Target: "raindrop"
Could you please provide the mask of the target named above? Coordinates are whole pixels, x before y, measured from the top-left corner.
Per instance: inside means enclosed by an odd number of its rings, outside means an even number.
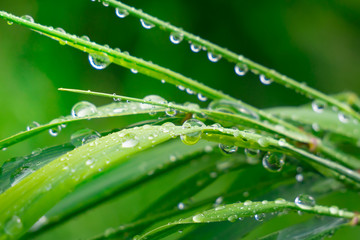
[[[66,31],[63,29],[59,27],[57,28],[55,28],[55,30],[61,33],[66,34]],[[59,44],[64,45],[68,42],[66,40],[58,39],[59,43]]]
[[[219,147],[222,151],[223,152],[227,154],[235,153],[237,151],[238,147],[236,146],[232,146],[221,144],[219,144]]]
[[[27,21],[28,21],[32,23],[34,23],[34,21],[33,17],[32,17],[28,15],[25,15],[20,18]]]
[[[238,216],[236,215],[231,215],[233,216],[229,216],[228,219],[229,222],[235,222],[238,218]]]
[[[223,201],[224,198],[221,196],[217,198],[216,197],[215,204],[216,205],[220,205]]]
[[[59,133],[61,130],[61,128],[62,127],[59,126],[49,129],[49,134],[54,137],[56,137]]]
[[[247,157],[251,157],[254,158],[259,156],[260,152],[260,150],[258,149],[253,149],[245,148],[245,149],[244,151]]]
[[[127,10],[123,9],[116,8],[115,13],[116,13],[116,17],[117,16],[120,18],[124,18],[129,15],[129,12]]]
[[[177,86],[179,90],[184,91],[185,89],[185,87],[180,85]]]
[[[171,33],[170,36],[170,41],[174,44],[179,44],[183,39],[183,35],[180,33]]]
[[[84,117],[88,117],[93,115],[96,114],[97,110],[96,106],[93,104],[89,102],[85,101],[82,101],[75,104],[72,109],[71,112],[72,117],[76,118],[79,117],[79,118]]]
[[[247,65],[243,64],[236,64],[234,68],[235,73],[239,76],[244,76],[248,71],[248,69]]]
[[[199,94],[197,95],[199,100],[202,101],[207,101],[207,97],[202,95],[201,93],[197,93]]]
[[[311,196],[304,194],[299,194],[295,199],[295,204],[302,209],[307,210],[308,210],[315,206],[315,199]]]
[[[122,147],[125,148],[132,148],[134,147],[139,143],[138,140],[134,139],[136,138],[130,138],[132,139],[128,139],[122,143]]]
[[[334,215],[337,214],[338,214],[339,210],[340,209],[336,206],[331,206],[329,209],[330,213]]]
[[[26,130],[28,131],[32,129],[40,126],[40,124],[38,122],[34,121],[32,123],[27,126]]]
[[[281,146],[285,146],[287,144],[286,140],[282,138],[283,139],[278,140],[278,145]]]
[[[263,74],[261,74],[260,77],[259,77],[262,84],[267,85],[271,84],[273,81],[271,78],[265,78],[267,77]]]
[[[87,36],[85,35],[81,37],[81,39],[86,41],[90,42],[90,38]]]
[[[134,74],[137,74],[138,72],[138,70],[132,68],[132,69],[129,70]]]
[[[192,218],[193,222],[202,222],[204,219],[204,215],[202,214],[198,214],[196,215]]]
[[[254,217],[256,221],[263,221],[266,216],[265,213],[258,213],[260,214],[256,214]]]
[[[192,52],[197,53],[201,51],[201,45],[196,44],[192,43],[190,43],[190,48]]]
[[[118,102],[116,101],[121,101],[121,98],[120,97],[116,97],[117,94],[115,93],[113,93],[114,99],[113,97],[113,101]]]
[[[17,236],[18,238],[18,234],[21,233],[21,232],[23,228],[23,224],[21,220],[18,216],[14,215],[9,221],[5,223],[4,228],[3,228],[5,233],[8,235],[13,237]]]
[[[296,181],[300,183],[301,182],[303,182],[304,178],[304,176],[300,173],[295,176]]]
[[[77,147],[81,146],[85,144],[93,141],[101,137],[101,135],[96,131],[91,129],[85,128],[87,129],[83,129],[79,130],[72,134],[70,139],[71,144]]]
[[[96,69],[97,70],[101,70],[106,68],[111,62],[107,54],[103,53],[99,54],[92,53],[94,54],[89,54],[88,59],[92,67]]]
[[[318,113],[322,113],[326,106],[326,104],[324,102],[316,100],[317,101],[313,101],[311,105],[314,112]]]
[[[8,26],[9,25],[13,25],[13,22],[11,21],[7,21]]]
[[[186,88],[186,93],[190,94],[188,95],[194,94],[194,91],[189,88]]]
[[[208,55],[208,59],[212,62],[215,62],[213,63],[217,62],[221,59],[221,55],[210,52],[208,52],[207,57]]]
[[[180,137],[183,143],[188,144],[186,145],[191,145],[195,144],[200,140],[201,136],[201,131],[195,131],[197,132],[193,132],[184,134],[183,133]],[[204,123],[196,119],[189,119],[185,121],[182,126],[183,129],[190,129],[196,127],[204,127],[205,125]]]
[[[142,19],[140,19],[141,25],[146,29],[150,29],[154,27],[155,25],[146,21]]]
[[[145,99],[142,100],[146,101],[155,102],[153,103],[167,104],[167,101],[163,98],[157,95],[149,95],[143,98]],[[152,104],[141,103],[140,108],[144,110],[150,109],[161,108],[162,108],[161,106],[151,105]]]
[[[281,171],[285,163],[285,155],[280,153],[272,153],[268,152],[263,158],[262,163],[263,165],[268,171],[273,172],[277,172]]]
[[[349,117],[344,114],[345,113],[339,112],[338,114],[338,118],[340,122],[344,123],[348,123],[349,121]]]
[[[184,210],[185,208],[185,204],[181,202],[177,205],[177,208],[180,210]]]
[[[109,3],[104,1],[102,2],[103,4],[103,6],[108,7],[109,5]]]
[[[93,159],[89,159],[84,163],[88,166],[94,163],[94,160]]]
[[[165,112],[167,116],[172,117],[174,117],[177,113],[175,109],[169,108],[165,111]]]

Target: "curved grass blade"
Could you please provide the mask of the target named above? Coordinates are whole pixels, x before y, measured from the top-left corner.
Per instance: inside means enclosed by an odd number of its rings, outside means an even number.
[[[297,205],[293,202],[289,202],[284,200],[277,200],[275,201],[251,202],[237,203],[220,206],[200,213],[196,215],[167,224],[154,229],[138,237],[137,240],[146,239],[155,236],[165,230],[185,224],[194,224],[218,222],[237,221],[238,218],[251,217],[255,216],[255,218],[267,213],[278,212],[287,210],[290,211],[301,211],[314,214],[350,219],[357,217],[355,213],[343,210],[340,210],[335,213],[329,207],[317,205],[313,206],[302,206]]]
[[[239,66],[245,69],[249,69],[254,73],[263,76],[294,90],[312,99],[317,99],[325,102],[331,106],[335,106],[340,110],[349,115],[359,120],[360,120],[360,114],[358,113],[347,104],[341,102],[334,98],[312,88],[306,85],[279,73],[272,69],[267,68],[240,55],[234,53],[228,50],[192,34],[161,20],[134,8],[115,0],[102,0],[102,2],[107,3],[115,8],[125,11],[129,14],[134,16],[148,23],[172,34],[175,34],[181,38],[187,40],[191,44],[203,47],[207,50],[209,54],[217,55],[226,59],[230,62],[237,64],[242,64]]]
[[[239,100],[233,98],[221,92],[211,88],[203,84],[167,69],[149,62],[131,56],[127,53],[119,52],[108,47],[97,44],[70,34],[57,31],[52,28],[28,21],[3,11],[0,11],[0,18],[22,25],[56,40],[88,53],[97,55],[101,59],[105,58],[108,63],[112,62],[124,67],[131,69],[135,69],[139,72],[159,80],[164,80],[172,84],[186,87],[211,99],[225,99],[236,102],[241,105],[254,112],[264,119],[276,124],[280,124],[285,128],[292,130],[294,132],[300,132],[298,128],[269,114],[250,105],[246,104]]]

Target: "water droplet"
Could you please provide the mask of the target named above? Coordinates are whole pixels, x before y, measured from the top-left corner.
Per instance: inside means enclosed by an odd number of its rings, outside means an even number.
[[[18,216],[14,215],[9,221],[5,223],[4,228],[4,232],[8,235],[14,237],[16,236],[19,237],[18,234],[21,233],[21,232],[23,228],[23,224],[21,220]]]
[[[243,76],[248,72],[248,68],[247,65],[243,64],[238,63],[240,64],[236,64],[234,68],[235,73],[239,76]]]
[[[7,21],[8,26],[9,25],[13,25],[13,22],[11,21]]]
[[[180,33],[171,33],[170,36],[170,41],[174,44],[179,44],[183,39],[183,35]]]
[[[260,77],[259,77],[262,84],[267,85],[271,84],[273,81],[271,78],[265,78],[267,77],[263,74],[261,74]]]
[[[77,131],[71,135],[71,144],[75,146],[76,147],[78,147],[93,141],[101,137],[101,135],[96,131],[91,129],[85,128],[87,129],[82,129]]]
[[[181,202],[177,205],[177,208],[180,210],[184,210],[185,208],[185,204]]]
[[[113,97],[113,101],[118,102],[116,101],[121,101],[121,98],[120,97],[116,97],[117,94],[115,93],[113,93],[114,99]]]
[[[34,121],[32,123],[27,126],[26,130],[28,131],[32,129],[40,126],[40,124],[38,122]]]
[[[315,206],[315,199],[311,196],[305,194],[301,194],[295,198],[295,204],[302,209],[307,210],[308,210]]]
[[[272,153],[268,152],[263,158],[262,163],[263,165],[268,171],[273,172],[277,172],[281,171],[285,163],[285,155],[280,153]]]
[[[215,204],[216,205],[220,205],[223,201],[223,197],[221,196],[217,198],[216,197]]]
[[[184,91],[185,89],[185,87],[180,85],[177,86],[179,90]]]
[[[254,217],[256,221],[263,221],[266,216],[265,213],[258,213],[260,214],[256,214]]]
[[[349,117],[344,114],[345,113],[339,112],[338,114],[338,118],[340,122],[344,123],[348,123],[349,121]]]
[[[222,151],[223,152],[227,154],[235,153],[238,149],[238,147],[236,146],[232,146],[221,144],[219,144],[219,147]]]
[[[108,7],[109,5],[109,3],[104,1],[102,2],[103,6]]]
[[[300,173],[295,176],[296,181],[300,183],[301,182],[303,182],[304,178],[304,176]]]
[[[228,219],[229,222],[235,222],[238,218],[238,216],[236,215],[231,215],[233,216],[229,216]]]
[[[286,140],[282,138],[283,139],[278,140],[278,145],[281,146],[285,146],[287,144]]]
[[[59,133],[61,130],[61,128],[62,127],[59,126],[49,129],[49,134],[54,137],[56,137]]]
[[[207,57],[208,55],[208,59],[212,62],[215,62],[213,63],[217,62],[221,59],[221,55],[210,52],[208,52]]]
[[[97,70],[101,70],[106,68],[111,62],[107,54],[103,53],[99,54],[99,53],[96,54],[94,53],[90,54],[89,54],[88,58],[91,65],[91,66]]]
[[[193,222],[198,223],[204,221],[204,215],[202,214],[198,214],[196,215],[192,218]]]
[[[42,216],[39,220],[38,218],[38,221],[33,224],[33,225],[29,230],[29,232],[34,232],[38,230],[43,226],[48,223],[48,220],[46,216]]]
[[[247,200],[244,202],[244,206],[247,206],[252,205],[252,201],[251,200]]]
[[[22,167],[18,169],[17,169],[10,178],[11,186],[15,186],[17,184],[32,173],[34,172],[34,170],[28,167]]]
[[[186,88],[186,93],[191,94],[189,95],[194,94],[194,91],[189,88]]]
[[[33,17],[32,17],[28,15],[25,15],[20,18],[27,21],[28,21],[32,23],[34,23],[34,21]]]
[[[93,159],[89,159],[84,163],[88,166],[94,163],[94,160]]]
[[[134,147],[139,143],[138,140],[137,140],[134,138],[130,139],[129,139],[123,142],[122,145],[123,148],[132,148]]]
[[[197,93],[199,94],[197,95],[199,100],[202,101],[207,101],[207,97],[202,95],[201,93]]]
[[[318,113],[322,113],[326,106],[327,105],[323,102],[318,100],[314,101],[313,101],[311,105],[314,112]]]
[[[183,133],[180,137],[183,143],[187,144],[188,145],[192,145],[196,143],[200,140],[201,136],[201,131],[195,131],[197,132],[193,132],[184,134]],[[204,127],[205,125],[204,123],[196,119],[189,119],[185,121],[182,126],[183,129],[190,129],[196,127]]]
[[[137,74],[138,72],[138,70],[132,68],[132,69],[129,70],[134,74]]]
[[[148,101],[156,103],[167,104],[167,101],[163,98],[157,95],[149,95],[143,98],[144,101]],[[162,108],[161,106],[151,105],[152,104],[141,103],[140,108],[144,110],[160,108]]]
[[[77,117],[79,118],[92,116],[93,115],[97,113],[97,109],[95,105],[89,102],[85,101],[82,101],[75,104],[72,109],[71,112],[72,117],[76,118]]]
[[[81,37],[81,39],[86,41],[90,42],[90,38],[87,36],[85,35]]]
[[[117,16],[120,18],[124,18],[129,15],[129,12],[127,10],[123,9],[116,8],[115,13],[116,13],[116,17]]]
[[[282,198],[279,198],[274,201],[276,205],[277,204],[282,204],[286,203],[286,200]]]
[[[258,149],[253,149],[245,148],[244,153],[245,151],[246,156],[254,158],[259,156],[260,152],[260,150]]]
[[[329,209],[330,213],[334,215],[338,214],[339,212],[339,208],[336,206],[331,206]]]
[[[192,43],[190,43],[190,47],[191,51],[197,53],[201,51],[201,45],[196,44]]]
[[[177,113],[175,109],[169,108],[165,111],[165,112],[167,116],[172,117],[174,117]]]
[[[146,21],[142,19],[140,19],[141,25],[146,29],[150,29],[154,27],[155,25]]]

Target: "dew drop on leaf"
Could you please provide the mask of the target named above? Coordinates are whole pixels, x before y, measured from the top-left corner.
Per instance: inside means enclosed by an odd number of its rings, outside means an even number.
[[[132,69],[129,70],[134,74],[137,74],[138,72],[138,70],[132,68]]]
[[[318,113],[322,113],[326,106],[327,105],[323,102],[318,100],[314,100],[316,101],[313,101],[311,105],[314,112]]]
[[[4,232],[8,235],[12,237],[16,236],[21,232],[23,228],[23,224],[21,219],[17,216],[15,215],[11,217],[10,220],[5,223],[4,228]]]
[[[93,141],[101,137],[101,135],[96,131],[91,129],[85,128],[87,129],[82,129],[77,131],[71,135],[71,141],[70,139],[71,144],[77,147],[81,146],[85,144]]]
[[[167,104],[167,101],[163,98],[157,95],[149,95],[145,97],[144,98],[143,100],[152,102],[156,103]],[[152,104],[141,103],[140,108],[144,110],[160,108],[162,108],[161,106],[151,105]]]
[[[97,109],[95,105],[89,102],[85,101],[82,101],[75,104],[72,109],[71,112],[72,117],[76,118],[87,117],[91,116],[97,113]]]
[[[183,39],[183,35],[180,33],[171,33],[170,36],[170,41],[174,44],[179,44]]]
[[[265,213],[258,213],[260,214],[256,214],[254,217],[256,221],[263,221],[266,216]]]
[[[186,145],[191,145],[195,144],[200,140],[201,136],[201,131],[196,131],[198,132],[193,132],[185,134],[182,134],[180,137],[183,143],[188,144]],[[204,123],[196,119],[189,119],[185,121],[182,126],[183,129],[190,129],[196,127],[204,127],[205,125]]]
[[[49,134],[54,137],[56,137],[59,133],[61,131],[61,127],[59,126],[55,127],[54,127],[50,129],[49,130]]]
[[[180,210],[184,210],[185,208],[185,204],[181,202],[177,205],[177,208]]]
[[[150,29],[154,27],[155,25],[146,21],[147,20],[140,19],[141,25],[146,29]]]
[[[137,140],[134,138],[130,139],[128,139],[123,142],[122,145],[123,148],[132,148],[134,147],[139,143],[138,140]]]
[[[315,200],[312,196],[305,194],[299,194],[295,199],[295,203],[299,208],[307,210],[308,209],[310,209],[316,205]]]
[[[285,163],[285,155],[280,153],[272,153],[268,152],[263,158],[262,163],[265,169],[266,169],[271,172],[277,172],[281,171]]]
[[[32,123],[27,126],[26,130],[28,131],[32,129],[40,126],[40,124],[38,122],[34,121]]]
[[[210,52],[207,53],[208,58],[211,62],[215,62],[214,63],[219,61],[221,59],[221,55]]]
[[[117,17],[122,18],[124,18],[129,15],[128,11],[124,9],[116,8],[115,12]]]
[[[248,71],[248,69],[247,65],[243,64],[236,64],[234,68],[235,73],[239,76],[244,76]]]
[[[349,121],[349,117],[344,114],[345,113],[339,112],[338,114],[338,118],[340,122],[344,123],[348,123]]]
[[[32,17],[28,15],[25,15],[20,18],[27,21],[28,21],[32,23],[34,23],[34,21],[33,17]]]
[[[272,83],[274,81],[270,78],[268,78],[263,74],[262,73],[259,77],[261,83],[265,85],[268,85]]]
[[[196,44],[194,43],[190,43],[190,48],[192,52],[197,53],[201,51],[201,45]]]
[[[233,146],[225,145],[220,143],[219,146],[219,147],[223,153],[224,152],[225,154],[229,154],[234,153],[236,152],[238,148],[237,146]]]
[[[238,216],[236,215],[232,215],[228,217],[228,221],[231,222],[236,222],[234,221],[238,220]]]
[[[199,94],[197,95],[199,100],[202,101],[207,101],[207,97],[202,95],[201,93],[197,93]]]
[[[93,54],[89,54],[88,59],[91,66],[97,70],[102,70],[106,68],[111,62],[107,54],[103,53],[99,54],[91,53]]]

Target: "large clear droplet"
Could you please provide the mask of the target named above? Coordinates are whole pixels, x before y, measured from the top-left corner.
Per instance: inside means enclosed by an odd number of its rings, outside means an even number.
[[[129,15],[129,12],[127,10],[123,9],[116,8],[115,13],[116,13],[116,17],[117,16],[120,18],[124,18]]]
[[[184,134],[183,133],[180,137],[183,143],[188,144],[186,145],[191,145],[195,144],[200,140],[201,136],[201,131],[195,131],[197,132],[193,132]],[[185,129],[189,129],[197,127],[204,127],[205,125],[204,123],[196,119],[189,119],[183,123],[182,128]]]
[[[183,39],[183,35],[180,33],[171,33],[170,36],[170,41],[174,44],[179,44]]]
[[[28,21],[32,23],[34,23],[34,21],[33,17],[32,17],[28,15],[25,15],[20,18],[27,21]]]
[[[318,113],[322,113],[324,110],[326,106],[326,104],[322,101],[317,100],[313,101],[311,105],[314,112]]]
[[[61,126],[58,126],[54,127],[50,129],[49,130],[49,134],[54,137],[56,137],[59,133],[61,130]]]
[[[121,143],[122,148],[132,148],[138,145],[139,144],[139,140],[138,142],[136,135],[131,133],[129,133],[125,134],[122,138],[122,145]]]
[[[221,55],[220,54],[216,54],[211,52],[208,52],[207,57],[208,55],[208,59],[212,62],[214,62],[214,63],[219,61],[221,59]]]
[[[277,172],[281,171],[285,163],[285,155],[280,153],[272,153],[268,152],[263,158],[262,164],[268,171],[273,172]]]
[[[199,94],[197,95],[199,100],[202,101],[207,101],[207,97],[202,95],[201,93],[197,93]]]
[[[202,47],[200,47],[202,46],[194,43],[190,43],[190,47],[191,51],[196,53],[200,52]]]
[[[29,124],[26,128],[27,132],[28,131],[32,129],[40,126],[40,124],[38,122],[34,121],[33,122]]]
[[[157,95],[149,95],[145,97],[144,98],[145,101],[150,101],[156,103],[166,104],[168,102],[165,99]],[[157,106],[149,104],[141,103],[140,108],[145,110],[150,109],[162,108],[160,107],[162,106]]]
[[[260,78],[260,82],[265,85],[268,85],[272,83],[274,81],[270,78],[268,78],[263,74],[261,74],[259,78]]]
[[[235,73],[239,76],[243,76],[248,72],[248,68],[247,65],[243,64],[238,63],[240,64],[236,64],[234,68]]]
[[[96,106],[93,104],[89,102],[85,101],[81,101],[74,105],[71,111],[71,113],[72,117],[76,118],[77,117],[81,118],[82,117],[88,117],[93,115],[96,114],[97,110]]]
[[[91,129],[85,128],[87,129],[82,129],[77,131],[71,135],[71,144],[77,147],[81,146],[85,144],[93,141],[101,137],[101,135],[96,131]]]
[[[237,146],[233,146],[221,144],[219,144],[219,147],[222,151],[223,152],[226,154],[228,154],[235,153],[238,149],[238,147]]]
[[[141,25],[146,29],[150,29],[154,27],[155,25],[146,21],[142,19],[140,19]]]
[[[258,213],[260,214],[256,214],[254,217],[256,221],[263,221],[266,216],[265,213]]]
[[[88,58],[90,63],[92,67],[98,70],[101,70],[106,68],[111,62],[107,54],[103,53],[99,54],[91,53],[93,54],[89,54]]]
[[[14,215],[14,217],[13,215],[9,221],[5,223],[4,228],[4,232],[8,235],[12,237],[18,236],[19,232],[20,234],[23,228],[23,224],[21,220],[18,216]]]
[[[295,199],[295,204],[302,209],[306,210],[310,209],[315,206],[316,203],[314,198],[311,196],[304,194],[299,194]]]

